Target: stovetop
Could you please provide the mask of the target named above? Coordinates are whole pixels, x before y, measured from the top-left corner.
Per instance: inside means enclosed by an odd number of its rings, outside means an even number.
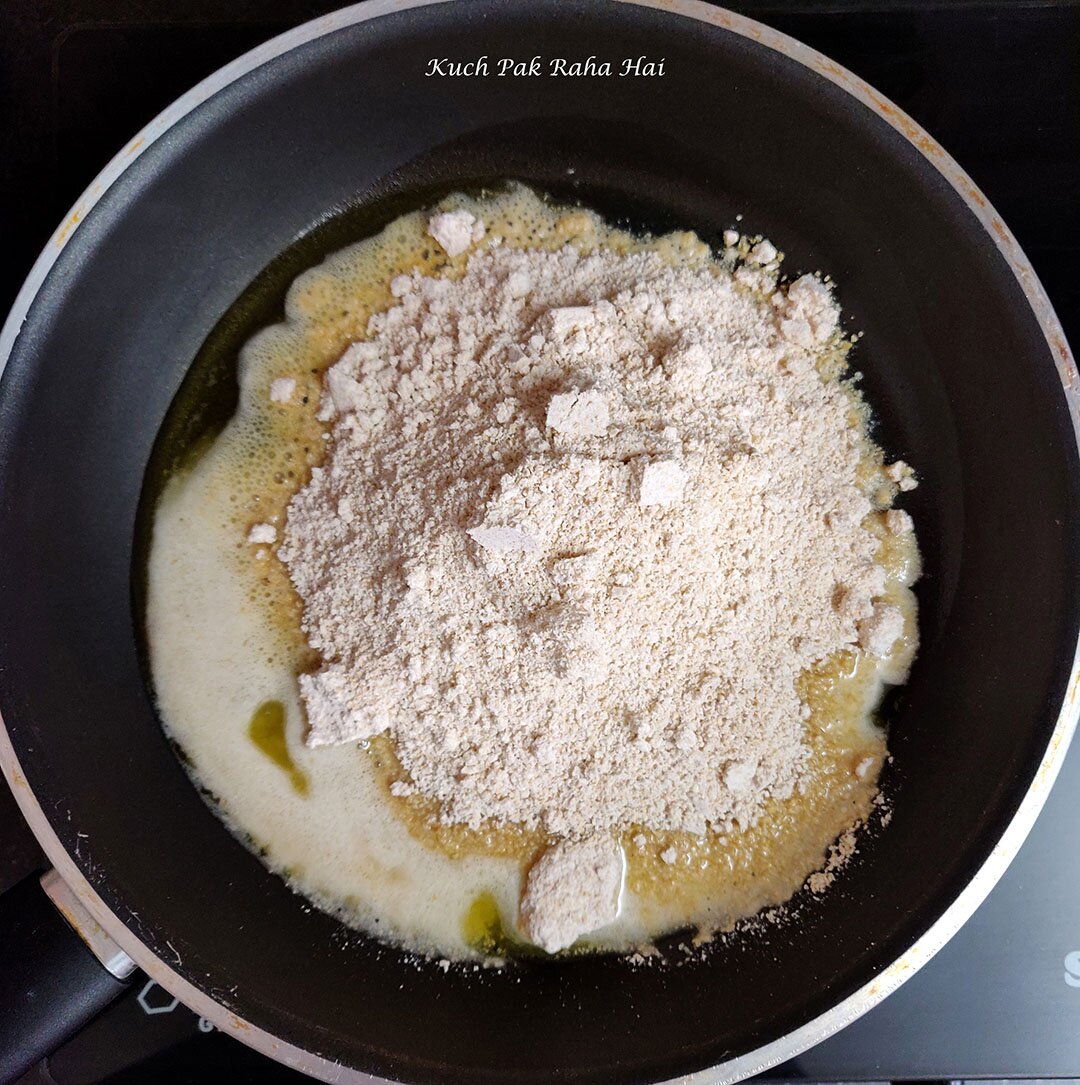
[[[1010,224],[1040,275],[1074,345],[1080,338],[1080,0],[975,1],[860,0],[748,1],[728,4],[790,33],[849,67],[911,113],[960,161]],[[7,213],[0,217],[0,311],[6,311],[34,258],[77,195],[125,140],[169,102],[205,75],[260,41],[337,5],[317,0],[6,0],[0,7],[0,196]],[[1080,742],[1072,750],[1040,820],[1008,872],[973,918],[930,964],[872,1012],[840,1033],[768,1076],[823,1081],[988,1078],[1080,1078]],[[303,1078],[222,1035],[151,983],[136,988],[23,1080],[51,1085],[299,1081]],[[0,787],[0,891],[45,861],[6,789]]]

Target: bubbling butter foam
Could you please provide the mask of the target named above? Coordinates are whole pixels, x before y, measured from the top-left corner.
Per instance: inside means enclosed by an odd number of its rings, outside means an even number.
[[[462,958],[518,948],[514,923],[526,870],[547,840],[539,833],[505,825],[474,829],[441,823],[431,801],[389,793],[400,769],[386,737],[361,745],[308,750],[296,676],[317,664],[300,631],[300,604],[272,545],[246,542],[252,524],[273,524],[279,540],[289,500],[323,458],[325,426],[317,419],[324,370],[365,333],[369,317],[395,303],[388,284],[403,273],[460,277],[467,255],[451,259],[425,233],[426,216],[418,212],[397,218],[378,235],[343,249],[297,279],[288,292],[285,322],[258,333],[243,348],[239,362],[240,396],[236,415],[206,451],[169,481],[156,508],[148,567],[146,619],[152,671],[162,721],[226,823],[297,890],[353,926],[416,950]],[[889,532],[883,511],[872,516],[888,581],[883,599],[905,615],[905,632],[884,660],[847,651],[803,677],[810,765],[801,790],[789,799],[772,801],[756,826],[727,834],[657,833],[628,826],[622,840],[627,862],[626,890],[618,920],[589,938],[591,949],[625,949],[682,926],[717,928],[786,900],[823,863],[828,845],[872,809],[880,767],[887,754],[883,732],[870,721],[885,683],[904,680],[916,643],[915,603],[910,588],[920,569],[914,534]],[[674,264],[706,267],[715,257],[693,233],[644,240],[609,227],[591,212],[552,204],[520,185],[484,197],[450,196],[440,210],[466,209],[486,225],[487,242],[522,248],[634,251],[649,248]],[[893,496],[877,450],[867,442],[863,465],[868,484],[880,485],[883,510]],[[252,740],[258,712],[281,728],[269,743]],[[730,265],[751,246],[741,238],[720,258]],[[275,381],[295,381],[288,401],[270,393]],[[864,425],[864,408],[852,392],[853,417]],[[845,364],[842,351],[830,376],[836,380]]]

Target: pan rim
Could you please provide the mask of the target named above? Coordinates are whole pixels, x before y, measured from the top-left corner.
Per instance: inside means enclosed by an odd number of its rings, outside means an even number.
[[[1080,715],[1080,642],[1074,652],[1067,693],[1042,760],[1011,821],[990,854],[958,896],[918,940],[871,981],[822,1014],[776,1040],[716,1066],[676,1079],[682,1085],[725,1085],[756,1074],[807,1050],[869,1011],[934,956],[977,909],[1014,858],[1044,804],[1063,761]],[[962,198],[1012,270],[1053,356],[1080,451],[1080,393],[1076,365],[1057,316],[1035,272],[1012,233],[968,175],[920,125],[863,80],[815,50],[759,22],[700,0],[617,0],[720,27],[781,54],[829,80],[899,133]],[[220,90],[269,61],[330,33],[397,11],[444,3],[450,0],[366,0],[305,23],[262,44],[210,75],[175,101],[135,135],[91,183],[59,225],[31,269],[0,332],[0,376],[4,371],[23,323],[53,265],[82,222],[106,191],[149,146]],[[3,720],[0,715],[0,765],[23,814],[53,866],[97,922],[152,979],[222,1031],[278,1061],[326,1082],[374,1085],[386,1080],[352,1069],[281,1040],[234,1014],[183,978],[134,935],[97,895],[52,829],[25,776]]]

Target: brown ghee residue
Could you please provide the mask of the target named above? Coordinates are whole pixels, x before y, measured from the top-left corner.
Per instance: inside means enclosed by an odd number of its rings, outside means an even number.
[[[380,778],[387,800],[415,838],[428,847],[438,850],[452,858],[479,855],[516,859],[527,863],[552,839],[540,830],[522,826],[491,823],[480,829],[474,829],[462,824],[444,822],[440,818],[439,804],[435,800],[416,794],[399,797],[390,792],[392,782],[409,779],[397,758],[391,739],[384,734],[369,740],[367,751]]]

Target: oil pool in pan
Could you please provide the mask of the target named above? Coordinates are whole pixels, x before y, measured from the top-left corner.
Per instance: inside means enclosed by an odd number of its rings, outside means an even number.
[[[283,517],[284,506],[321,456],[320,425],[314,417],[324,369],[365,326],[368,314],[391,303],[385,286],[394,275],[417,267],[435,273],[446,260],[415,214],[394,222],[381,242],[360,245],[352,259],[335,258],[336,274],[309,273],[293,304],[318,314],[302,336],[265,332],[246,348],[245,384],[260,390],[244,407],[248,415],[259,415],[270,377],[286,374],[298,381],[295,395],[304,408],[277,427],[269,414],[232,440],[231,465],[205,472],[209,450],[237,407],[236,356],[253,334],[280,319],[282,294],[295,276],[402,207],[347,212],[296,245],[267,269],[220,322],[193,365],[159,438],[143,508],[143,548],[149,547],[151,510],[159,499],[169,550],[151,555],[151,657],[158,650],[155,668],[165,721],[194,776],[232,829],[299,890],[346,921],[416,948],[460,957],[530,951],[512,928],[521,875],[545,841],[544,834],[511,826],[478,832],[438,822],[432,802],[391,797],[387,786],[399,773],[392,743],[382,736],[359,748],[310,751],[302,745],[303,719],[293,679],[316,659],[299,632],[299,605],[282,565],[243,545],[244,524]],[[727,835],[626,831],[627,885],[637,903],[634,915],[580,948],[628,948],[674,928],[695,924],[708,931],[787,899],[823,861],[826,848],[846,827],[870,814],[885,747],[883,733],[867,721],[867,708],[881,696],[877,664],[859,653],[845,652],[805,676],[802,692],[814,710],[807,725],[816,781],[805,794],[772,806],[757,826]],[[572,240],[627,246],[627,235],[598,232],[593,218],[512,187],[468,205],[511,245],[556,247]],[[879,527],[880,559],[890,573],[890,598],[905,610],[914,642],[913,598],[907,588],[919,571],[913,537],[895,537]],[[911,654],[908,643],[882,672],[903,675]],[[183,568],[185,541],[203,547],[178,579],[162,570]],[[200,598],[185,631],[166,619]],[[213,696],[191,700],[202,673],[212,673]],[[215,556],[228,559],[205,586],[196,577],[214,564]],[[196,475],[198,497],[176,504]],[[214,651],[199,658],[209,628]]]

